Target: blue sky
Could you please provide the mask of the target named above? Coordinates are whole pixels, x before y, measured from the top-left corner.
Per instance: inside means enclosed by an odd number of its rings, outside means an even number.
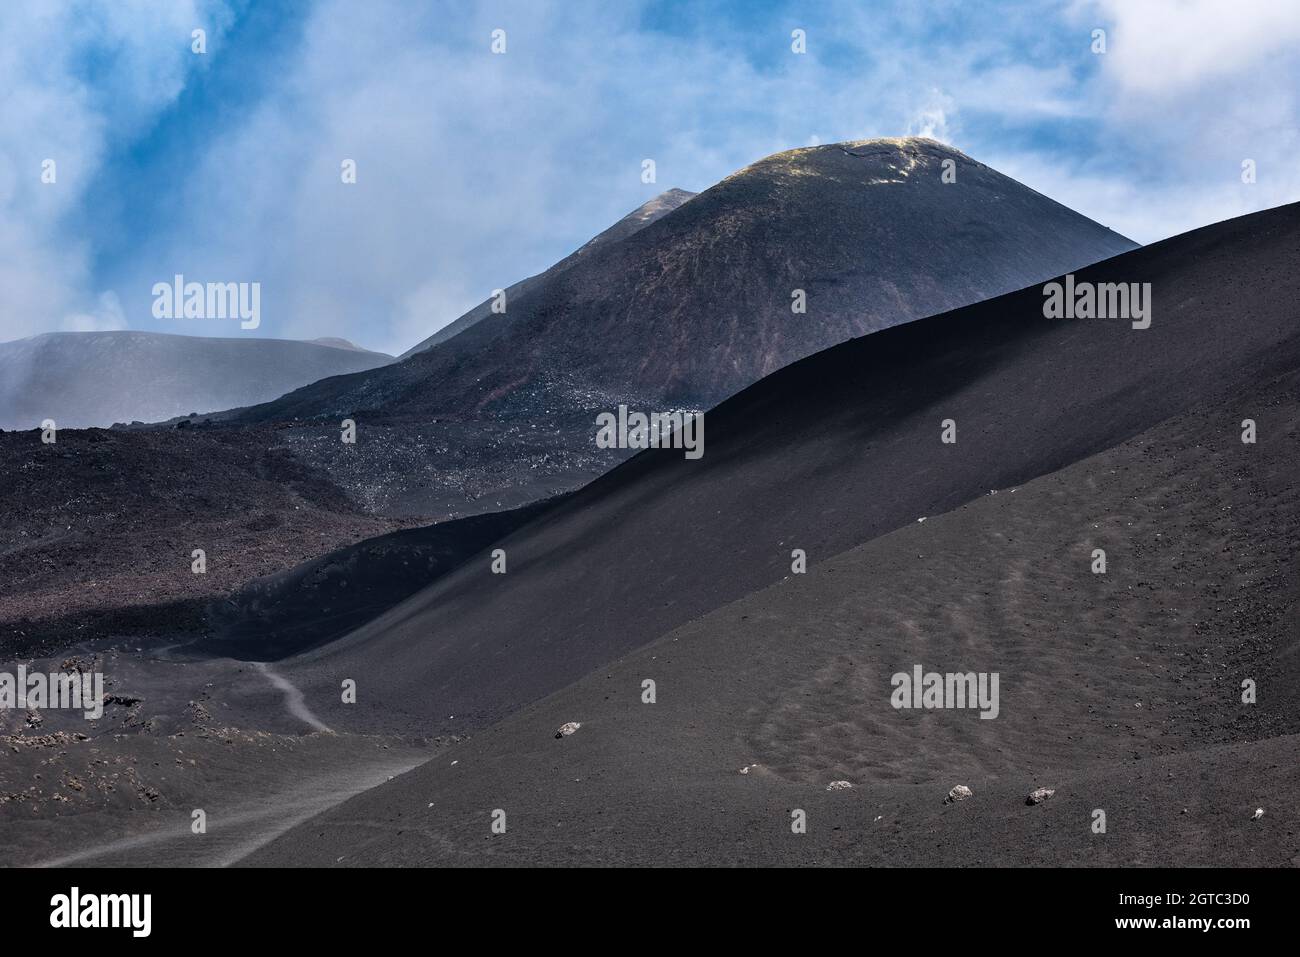
[[[235,0],[6,0],[0,17],[0,340],[63,329],[130,328],[205,335],[344,336],[371,348],[400,353],[500,287],[541,270],[656,193],[674,186],[698,191],[764,155],[786,148],[877,136],[929,134],[1143,243],[1253,210],[1300,200],[1300,6],[1268,0],[1078,0],[1061,3],[874,2],[504,3],[314,0],[269,4]],[[261,282],[262,326],[248,333],[226,320],[154,320],[151,287],[178,272],[193,280]],[[339,181],[343,159],[357,162],[357,184]],[[207,52],[191,52],[193,29],[207,30]],[[490,52],[492,30],[506,30],[506,53]],[[645,158],[656,160],[657,183],[640,181]],[[791,52],[794,29],[806,31],[807,54]],[[1256,160],[1257,182],[1240,181],[1244,159]],[[1094,29],[1106,30],[1106,53],[1091,52]],[[40,181],[46,158],[56,161],[56,182]]]

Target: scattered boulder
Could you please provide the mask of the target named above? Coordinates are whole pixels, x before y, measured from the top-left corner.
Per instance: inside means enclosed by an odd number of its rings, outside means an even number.
[[[957,785],[950,790],[944,804],[950,804],[964,800],[973,796],[973,792],[968,786],[962,785]]]
[[[555,738],[559,739],[565,737],[570,736],[580,729],[581,723],[571,721],[564,724],[559,728],[555,734]]]
[[[826,788],[827,791],[832,791],[849,789],[853,788],[853,784],[851,782],[843,780],[837,780],[829,783]]]
[[[1056,793],[1055,789],[1043,788],[1037,788],[1029,793],[1026,799],[1027,805],[1037,805],[1050,798]]]

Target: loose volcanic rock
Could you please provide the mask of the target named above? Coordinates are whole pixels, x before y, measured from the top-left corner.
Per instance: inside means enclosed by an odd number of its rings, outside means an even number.
[[[950,790],[944,803],[949,804],[964,800],[973,796],[972,790],[968,787],[964,785],[957,785]]]

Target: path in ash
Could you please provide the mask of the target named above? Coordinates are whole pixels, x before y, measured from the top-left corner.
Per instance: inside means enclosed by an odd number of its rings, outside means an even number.
[[[326,725],[307,707],[302,692],[291,682],[273,670],[269,664],[264,662],[254,662],[257,669],[262,672],[275,687],[284,692],[286,699],[286,707],[290,713],[319,731],[332,733],[332,729]]]
[[[278,795],[235,807],[227,813],[209,812],[206,834],[192,834],[189,812],[177,812],[161,829],[112,841],[37,864],[42,867],[78,866],[152,866],[223,867],[233,864],[291,828],[369,788],[375,787],[423,762],[429,756],[404,756],[324,774]]]
[[[406,753],[326,772],[284,792],[219,811],[209,807],[205,834],[194,834],[189,810],[166,815],[163,826],[145,833],[116,839],[70,854],[41,862],[36,866],[53,867],[76,865],[103,866],[197,866],[222,867],[231,865],[293,827],[370,788],[375,787],[427,760],[428,755]],[[301,690],[265,663],[255,663],[255,667],[284,695],[287,712],[319,732],[334,733],[307,707]]]

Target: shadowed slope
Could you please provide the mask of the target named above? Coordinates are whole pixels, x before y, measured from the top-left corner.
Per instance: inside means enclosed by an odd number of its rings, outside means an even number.
[[[318,646],[352,631],[426,586],[535,517],[548,503],[539,503],[506,512],[485,514],[392,533],[353,544],[278,574],[255,580],[210,605],[206,617],[212,632],[195,649],[248,660],[271,661]]]
[[[166,430],[59,430],[56,443],[44,444],[38,431],[0,433],[0,623],[0,644],[9,655],[49,654],[78,642],[113,635],[182,635],[200,629],[206,603],[256,577],[280,571],[347,544],[389,532],[402,523],[365,514],[340,489],[287,453],[271,430],[225,430],[197,427]],[[205,573],[193,573],[194,550],[205,552]]]

